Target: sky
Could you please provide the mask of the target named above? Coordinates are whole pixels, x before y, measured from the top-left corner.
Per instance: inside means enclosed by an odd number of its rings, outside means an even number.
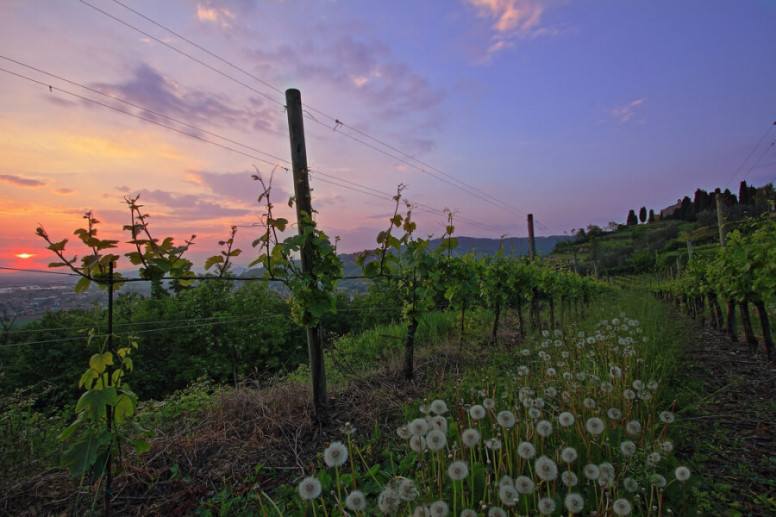
[[[175,237],[177,244],[196,233],[189,257],[200,266],[236,224],[240,266],[259,256],[251,244],[263,230],[258,174],[269,183],[275,216],[294,218],[287,200],[293,195],[285,90],[301,91],[313,206],[319,227],[346,253],[374,247],[377,234],[387,228],[399,184],[412,207],[419,237],[441,236],[450,210],[459,237],[526,237],[528,214],[534,214],[537,235],[562,235],[591,224],[624,223],[629,210],[644,206],[658,211],[698,188],[737,190],[741,179],[757,186],[776,180],[776,0],[390,0],[0,0],[0,267],[43,268],[55,258],[34,231],[39,224],[57,241],[68,237],[67,256],[88,253],[72,234],[89,210],[100,220],[98,236],[127,242],[130,218],[125,199],[139,196],[154,238]]]

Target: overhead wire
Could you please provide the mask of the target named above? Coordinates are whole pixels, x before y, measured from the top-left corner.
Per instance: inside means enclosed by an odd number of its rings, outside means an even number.
[[[766,130],[756,144],[733,173],[725,185],[725,189],[729,187],[731,183],[740,172],[741,170],[760,146],[762,142],[766,139],[770,132],[776,124],[774,121]]]
[[[483,201],[487,202],[513,214],[526,215],[525,213],[501,201],[487,193],[441,170],[426,163],[395,147],[365,133],[318,109],[311,106],[305,106],[309,110],[328,118],[333,121],[339,126],[345,127],[386,148],[382,149],[346,132],[338,131],[343,135],[348,138],[417,170],[433,177]],[[146,15],[117,0],[113,0],[116,4],[211,56],[233,69],[242,73],[277,93],[283,93],[280,89],[250,72],[213,52]],[[78,0],[83,4],[155,41],[217,73],[279,104],[283,104],[265,93],[261,92],[230,75],[208,64],[186,52],[111,14],[106,11],[95,6],[85,0]],[[314,121],[328,127],[313,117]],[[388,148],[391,152],[384,150]]]
[[[179,129],[171,125],[165,124],[151,118],[136,114],[111,105],[70,91],[59,87],[54,86],[22,74],[0,67],[0,71],[29,81],[48,88],[52,92],[55,90],[77,98],[135,118],[176,132],[189,137],[224,149],[273,166],[277,164],[260,157],[245,152],[240,150]]]

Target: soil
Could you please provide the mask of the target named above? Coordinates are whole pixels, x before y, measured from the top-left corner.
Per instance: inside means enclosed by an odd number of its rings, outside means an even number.
[[[679,457],[683,457],[710,483],[703,488],[708,490],[711,507],[708,515],[775,516],[776,512],[776,372],[776,364],[768,362],[764,350],[755,352],[743,342],[732,343],[726,335],[708,327],[699,327],[679,367],[678,385],[696,391],[696,405],[681,419],[688,438],[677,450]]]

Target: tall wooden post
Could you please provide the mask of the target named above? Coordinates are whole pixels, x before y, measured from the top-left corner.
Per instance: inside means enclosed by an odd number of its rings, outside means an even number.
[[[306,227],[312,225],[312,215],[311,196],[309,184],[301,98],[299,90],[289,89],[285,91],[290,138],[293,178],[296,203],[297,222],[299,234],[303,235]],[[325,425],[328,421],[328,407],[324,359],[320,324],[313,327],[307,327],[308,355],[312,381],[315,417],[318,423]],[[302,271],[315,276],[312,270],[313,253],[312,244],[308,238],[304,243],[301,253],[301,263]]]
[[[724,206],[722,200],[722,195],[720,192],[716,192],[715,201],[716,199],[716,205],[717,217],[719,232],[720,244],[723,248],[726,245],[725,236],[726,233],[724,223],[724,215],[723,210]]]
[[[527,218],[529,238],[529,255],[531,259],[534,259],[536,255],[535,240],[534,233],[534,229],[533,214],[528,214]]]

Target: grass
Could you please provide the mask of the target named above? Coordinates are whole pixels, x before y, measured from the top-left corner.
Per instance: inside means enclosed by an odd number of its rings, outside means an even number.
[[[128,476],[119,481],[146,506],[125,506],[127,513],[169,513],[174,511],[200,515],[382,515],[381,506],[401,515],[442,515],[445,506],[457,517],[466,507],[483,514],[526,514],[555,507],[555,516],[580,503],[585,514],[612,515],[630,508],[630,515],[693,515],[717,507],[726,492],[721,483],[707,485],[691,461],[689,481],[676,481],[675,472],[680,463],[675,454],[684,440],[692,440],[692,423],[681,423],[700,403],[700,386],[689,382],[679,367],[683,345],[691,336],[691,327],[642,290],[614,290],[589,307],[584,318],[571,318],[561,334],[534,335],[521,342],[507,313],[498,344],[487,344],[489,313],[479,313],[468,323],[466,346],[459,347],[455,315],[439,313],[425,318],[418,334],[415,380],[406,382],[400,375],[405,329],[399,324],[339,339],[326,355],[334,425],[321,430],[310,419],[310,394],[304,369],[267,387],[252,385],[224,388],[201,384],[164,401],[144,403],[140,417],[143,424],[158,430],[153,450],[144,456],[128,459]],[[346,446],[347,460],[340,465],[326,464],[325,452],[336,441]],[[309,476],[314,490],[302,499],[298,484]],[[367,505],[363,510],[350,496],[359,490]],[[638,420],[640,430],[629,434],[625,423]],[[520,453],[523,442],[532,444],[534,456]],[[477,430],[480,440],[470,443],[466,429]],[[652,482],[655,473],[666,479],[663,489]],[[407,434],[413,422],[428,429]],[[563,451],[570,446],[577,454],[571,462]],[[433,409],[435,400],[444,401],[447,410]],[[564,426],[565,414],[573,414],[574,424]],[[518,493],[530,483],[534,486],[530,493]],[[508,426],[508,410],[517,422]],[[561,475],[578,483],[564,484]],[[62,492],[71,486],[60,480]],[[708,446],[701,454],[715,454]],[[145,490],[138,495],[134,482]],[[626,389],[637,394],[631,401]]]

